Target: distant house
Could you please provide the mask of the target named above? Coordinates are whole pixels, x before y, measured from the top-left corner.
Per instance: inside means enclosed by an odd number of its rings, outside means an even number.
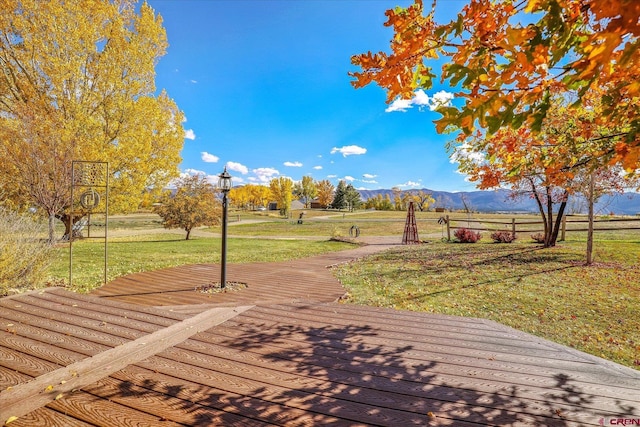
[[[326,206],[321,205],[319,201],[316,199],[315,199],[310,202],[310,208],[313,209],[324,209]]]

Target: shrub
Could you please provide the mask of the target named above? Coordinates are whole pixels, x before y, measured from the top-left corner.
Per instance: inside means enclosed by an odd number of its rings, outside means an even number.
[[[29,216],[19,214],[0,205],[0,297],[45,286],[47,269],[53,257],[53,247],[41,237],[47,234],[44,226],[36,222]]]
[[[533,234],[532,233],[531,238],[536,242],[542,244],[545,242],[545,237],[543,233],[537,232],[539,233]]]
[[[497,243],[510,243],[517,239],[516,238],[515,234],[509,231],[504,230],[502,231],[496,231],[491,234],[491,238]]]
[[[465,228],[459,228],[454,231],[454,235],[457,240],[462,243],[475,243],[481,239],[481,236],[479,232],[475,232],[469,229]]]

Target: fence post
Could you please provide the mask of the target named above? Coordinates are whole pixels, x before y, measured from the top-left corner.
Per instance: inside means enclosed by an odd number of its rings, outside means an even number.
[[[451,241],[450,232],[450,222],[449,215],[446,215],[447,234],[447,241]]]
[[[562,219],[561,230],[561,234],[560,241],[565,241],[566,226],[566,222],[567,218],[565,214]]]
[[[515,218],[512,218],[512,238],[515,239],[516,237],[516,222]]]

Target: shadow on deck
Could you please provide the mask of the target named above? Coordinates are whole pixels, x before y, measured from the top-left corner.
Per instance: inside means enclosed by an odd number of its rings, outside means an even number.
[[[247,282],[248,289],[210,296],[194,290],[200,283],[219,279],[217,266],[199,265],[134,275],[119,279],[91,295],[78,295],[58,288],[0,299],[0,422],[16,417],[11,426],[161,425],[288,426],[310,425],[361,426],[564,426],[611,425],[612,420],[640,420],[640,372],[537,338],[490,321],[349,305],[334,302],[345,292],[326,267],[377,251],[383,246],[362,248],[287,263],[230,265],[229,280]]]

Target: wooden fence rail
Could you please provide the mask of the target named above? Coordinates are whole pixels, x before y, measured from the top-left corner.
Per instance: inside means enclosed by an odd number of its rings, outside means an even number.
[[[448,215],[440,218],[439,222],[446,224],[447,240],[451,241],[451,229],[464,228],[476,231],[510,231],[514,236],[518,233],[535,233],[544,231],[543,221],[519,221],[515,218],[511,218],[511,221],[501,221],[467,218],[453,218]],[[621,231],[640,230],[640,218],[612,218],[608,219],[598,219],[594,220],[594,232],[603,231]],[[565,240],[566,232],[584,232],[588,231],[588,219],[575,219],[564,216],[562,220],[560,235],[560,241]],[[626,222],[632,224],[627,226],[603,227],[602,225],[608,223],[619,223]],[[503,227],[486,227],[487,224],[503,225]],[[586,224],[578,228],[573,224]]]

